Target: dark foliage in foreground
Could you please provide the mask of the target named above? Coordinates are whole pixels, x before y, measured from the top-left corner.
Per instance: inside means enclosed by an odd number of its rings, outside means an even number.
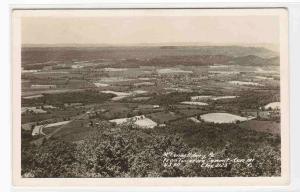
[[[280,139],[272,137],[268,134],[252,131],[242,130],[238,125],[230,124],[219,125],[215,124],[205,124],[197,125],[184,122],[172,127],[152,129],[139,129],[131,126],[113,127],[107,124],[103,124],[91,131],[89,135],[76,142],[66,142],[61,138],[57,137],[44,142],[41,146],[35,146],[28,144],[28,135],[23,134],[24,138],[22,145],[22,175],[25,177],[176,177],[181,176],[185,177],[240,176],[276,176],[280,175]],[[217,159],[232,158],[250,158],[255,159],[253,166],[249,167],[242,163],[238,164],[231,164],[225,168],[203,168],[200,164],[194,163],[184,163],[178,167],[163,167],[163,154],[166,152],[171,152],[179,154],[195,153],[208,154],[213,151]]]

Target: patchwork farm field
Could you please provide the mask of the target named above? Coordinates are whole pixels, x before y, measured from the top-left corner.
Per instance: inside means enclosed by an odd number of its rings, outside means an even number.
[[[279,61],[276,53],[265,48],[204,46],[142,47],[54,48],[22,48],[22,126],[22,159],[22,176],[32,174],[37,177],[168,177],[181,176],[185,177],[246,176],[280,176],[280,98]],[[256,158],[255,166],[243,171],[231,164],[227,170],[219,169],[212,171],[196,166],[173,169],[163,167],[163,154],[169,151],[180,153],[188,153],[199,152],[207,154],[214,152],[222,158]],[[47,163],[61,161],[62,169],[49,170],[38,166],[40,162]]]

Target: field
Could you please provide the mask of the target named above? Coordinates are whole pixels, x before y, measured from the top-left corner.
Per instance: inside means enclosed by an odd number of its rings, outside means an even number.
[[[240,125],[242,128],[254,130],[259,132],[263,132],[270,133],[273,135],[280,135],[280,123],[279,123],[272,121],[265,121],[249,120],[251,121],[247,121],[240,124],[242,125]]]

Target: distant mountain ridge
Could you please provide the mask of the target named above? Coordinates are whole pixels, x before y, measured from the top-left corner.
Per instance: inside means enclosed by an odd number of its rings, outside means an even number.
[[[233,59],[233,61],[234,63],[244,65],[242,64],[253,65],[262,65],[260,64],[268,65],[279,65],[279,57],[264,58],[259,57],[254,55],[249,55],[247,56],[237,57]]]
[[[22,65],[52,61],[71,62],[75,60],[111,60],[118,61],[117,64],[126,65],[134,64],[135,66],[142,65],[149,65],[153,64],[160,65],[173,65],[177,64],[190,65],[208,65],[217,63],[222,64],[232,63],[246,65],[244,64],[255,65],[264,64],[275,65],[279,64],[278,53],[261,47],[251,47],[229,46],[162,46],[156,47],[150,46],[152,47],[22,47]]]
[[[75,44],[77,43],[69,44],[22,44],[22,47],[176,47],[187,46],[194,47],[192,46],[201,47],[209,47],[207,46],[215,47],[219,46],[219,47],[223,46],[224,47],[236,46],[241,47],[261,47],[266,48],[270,50],[277,51],[278,53],[278,45],[271,43],[250,44],[248,43],[241,44],[229,43],[219,43],[199,42],[171,42],[173,43],[167,42],[164,42],[160,43],[143,43],[113,44]]]

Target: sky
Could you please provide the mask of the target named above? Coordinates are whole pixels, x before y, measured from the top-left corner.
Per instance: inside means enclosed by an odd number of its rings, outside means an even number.
[[[83,17],[78,16],[70,16],[66,17],[53,14],[51,17],[47,16],[33,17],[28,16],[21,19],[21,32],[22,44],[79,44],[83,45],[88,44],[100,44],[118,45],[141,44],[196,43],[211,44],[278,44],[279,40],[279,21],[277,16],[267,15],[226,16],[185,15],[140,15],[129,14],[125,15],[115,16],[104,15]]]

